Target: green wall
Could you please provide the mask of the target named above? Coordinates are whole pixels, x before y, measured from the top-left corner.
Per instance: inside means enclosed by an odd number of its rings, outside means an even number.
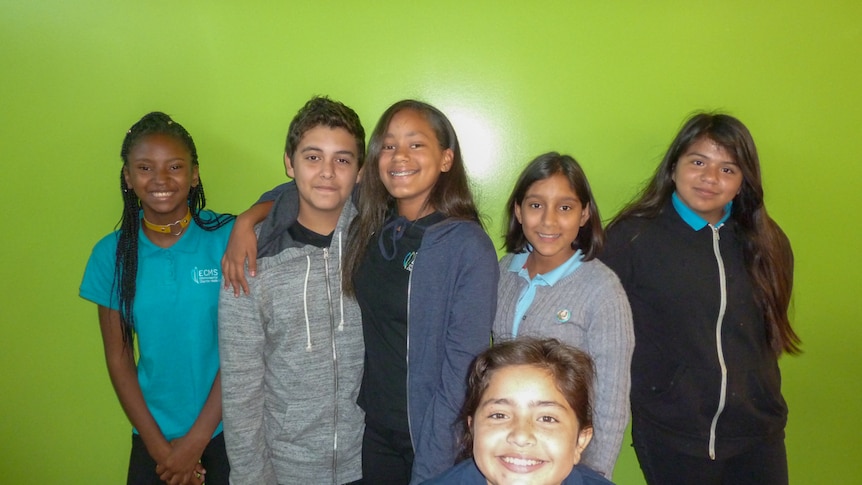
[[[768,207],[792,240],[797,261],[793,314],[806,354],[781,360],[785,395],[791,411],[786,437],[793,483],[847,483],[860,480],[862,468],[853,451],[862,404],[859,363],[860,227],[852,218],[862,199],[858,141],[862,139],[862,4],[856,1],[716,2],[502,2],[298,1],[241,2],[207,1],[168,2],[0,0],[0,206],[5,211],[0,242],[0,479],[4,483],[116,484],[124,479],[130,429],[111,388],[104,363],[94,305],[77,298],[78,285],[92,245],[115,226],[121,211],[118,187],[119,149],[125,130],[145,112],[158,109],[174,115],[196,137],[210,208],[239,212],[261,192],[284,179],[281,157],[284,133],[292,114],[312,94],[327,94],[356,107],[369,131],[384,108],[402,97],[419,97],[448,112],[460,134],[469,170],[493,237],[498,243],[503,202],[518,170],[533,156],[552,149],[573,154],[585,165],[606,219],[613,215],[652,171],[684,117],[695,109],[724,109],[740,117],[753,132],[762,156]],[[619,484],[643,483],[632,449],[624,446],[615,477]]]

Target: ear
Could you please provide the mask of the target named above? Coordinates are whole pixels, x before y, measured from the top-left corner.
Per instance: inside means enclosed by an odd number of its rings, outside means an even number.
[[[131,190],[132,186],[130,179],[130,172],[128,166],[124,165],[122,169],[122,172],[126,186]]]
[[[365,169],[365,165],[363,165],[363,167],[358,170],[356,181],[357,184],[361,182],[363,174]]]
[[[514,202],[513,209],[514,214],[519,224],[523,224],[521,214],[521,209],[520,205],[516,202]]]
[[[200,182],[199,171],[199,166],[193,164],[192,168],[191,187],[196,187],[198,186]]]
[[[445,149],[443,152],[443,163],[441,168],[441,172],[447,172],[451,169],[454,157],[454,153],[452,149]]]
[[[473,421],[472,416],[468,416],[467,419],[467,425],[471,432],[473,427],[472,424]]]
[[[284,155],[284,160],[285,172],[287,176],[293,179],[294,178],[294,169],[292,165],[292,162],[289,155],[286,152]]]
[[[588,203],[584,205],[583,204],[582,211],[580,222],[580,227],[585,227],[586,223],[589,221],[590,215],[590,204]]]
[[[573,464],[578,464],[581,458],[582,453],[590,442],[593,436],[593,427],[585,427],[580,430],[578,434],[576,445],[574,449],[573,458]]]

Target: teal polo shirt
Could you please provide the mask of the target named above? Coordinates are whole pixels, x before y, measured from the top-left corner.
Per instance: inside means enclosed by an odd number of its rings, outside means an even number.
[[[678,214],[686,224],[696,231],[701,230],[710,223],[701,217],[683,202],[678,196],[675,190],[672,195],[672,205]],[[712,227],[720,228],[730,217],[733,202],[732,200],[726,204],[723,216],[718,223]]]
[[[138,245],[138,269],[133,310],[139,354],[137,365],[138,378],[146,404],[166,439],[171,440],[185,435],[196,420],[209,394],[219,367],[217,328],[217,315],[221,278],[221,261],[233,222],[213,231],[205,231],[193,222],[173,246],[166,248],[155,246],[140,230]],[[115,254],[118,236],[116,231],[96,243],[87,265],[79,292],[82,298],[112,309],[118,310],[119,291],[114,285]],[[221,423],[214,434],[221,433]]]
[[[529,245],[527,252],[514,254],[509,266],[508,271],[516,273],[527,281],[527,286],[522,291],[516,305],[512,330],[512,336],[517,337],[520,323],[534,300],[538,286],[552,286],[565,277],[570,275],[581,265],[583,258],[583,252],[579,249],[564,263],[546,274],[538,274],[531,279],[525,265],[529,254]]]

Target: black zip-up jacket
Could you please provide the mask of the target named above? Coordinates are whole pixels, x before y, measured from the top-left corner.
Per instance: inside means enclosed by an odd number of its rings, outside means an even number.
[[[652,219],[630,218],[617,223],[609,232],[603,261],[617,273],[628,295],[633,314],[636,343],[633,356],[631,401],[634,424],[645,434],[677,451],[696,456],[723,459],[741,452],[765,439],[783,435],[787,417],[787,407],[780,390],[780,374],[775,354],[770,347],[763,315],[754,298],[751,280],[745,268],[740,230],[732,218],[717,227],[709,225],[696,231],[684,221],[669,200],[660,215]]]

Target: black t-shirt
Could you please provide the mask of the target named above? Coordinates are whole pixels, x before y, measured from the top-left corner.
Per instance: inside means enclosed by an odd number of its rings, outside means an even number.
[[[366,248],[364,258],[354,279],[356,297],[361,309],[366,351],[364,376],[358,404],[365,410],[368,420],[387,429],[405,432],[409,431],[407,411],[407,386],[408,286],[413,259],[421,244],[425,228],[443,220],[446,216],[436,212],[414,222],[409,221],[402,217],[390,216],[381,231],[373,237]]]
[[[327,235],[322,235],[310,230],[298,222],[300,221],[296,221],[288,228],[288,232],[294,241],[303,245],[311,245],[320,248],[328,248],[331,243],[334,231]]]

